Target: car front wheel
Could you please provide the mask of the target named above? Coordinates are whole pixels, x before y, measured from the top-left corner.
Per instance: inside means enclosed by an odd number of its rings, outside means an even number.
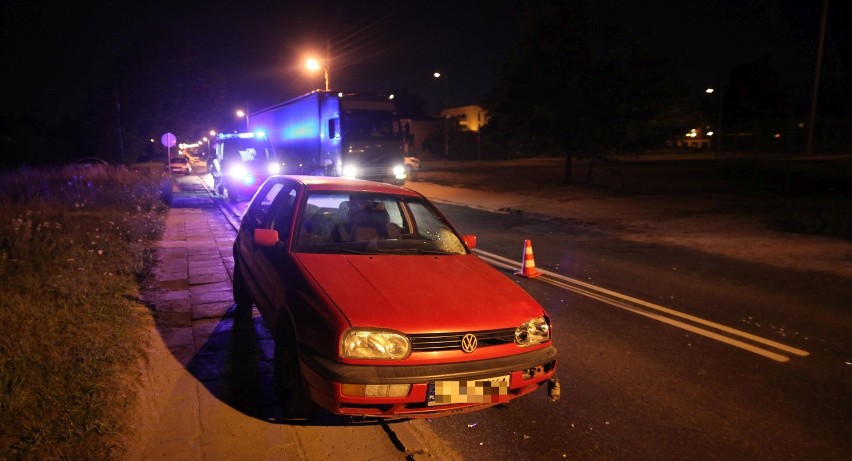
[[[284,417],[288,419],[306,419],[312,417],[316,409],[308,394],[300,371],[296,341],[292,330],[289,326],[284,328],[275,339],[274,373],[275,377],[275,386],[280,398]],[[282,319],[282,323],[287,321]]]

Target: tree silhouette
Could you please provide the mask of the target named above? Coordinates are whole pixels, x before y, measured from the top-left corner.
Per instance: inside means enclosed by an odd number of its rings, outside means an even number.
[[[221,111],[222,91],[218,80],[208,65],[189,48],[181,31],[162,30],[155,32],[130,46],[119,61],[114,64],[111,79],[90,89],[90,97],[85,119],[89,130],[89,142],[93,150],[107,153],[120,161],[133,161],[151,150],[151,139],[161,149],[165,160],[165,149],[159,142],[161,135],[167,132],[175,134],[179,142],[197,142],[215,124],[213,115]]]
[[[501,145],[518,155],[553,154],[566,156],[564,182],[572,183],[574,157],[596,158],[618,151],[641,151],[662,141],[671,132],[667,116],[677,110],[673,97],[681,90],[676,83],[677,75],[663,59],[650,56],[636,45],[622,38],[620,31],[607,27],[600,19],[607,9],[579,1],[543,0],[528,8],[522,20],[519,39],[513,53],[498,66],[496,87],[482,102],[489,112],[489,146]]]

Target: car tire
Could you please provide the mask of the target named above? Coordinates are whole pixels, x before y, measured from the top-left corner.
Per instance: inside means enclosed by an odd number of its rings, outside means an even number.
[[[230,189],[226,189],[229,201],[233,203],[237,203],[241,200],[238,194],[234,192]]]
[[[293,330],[289,325],[284,325],[275,339],[274,370],[274,378],[275,388],[279,396],[284,418],[289,419],[310,419],[316,411],[316,405],[312,402],[306,389],[299,365],[297,344]],[[281,319],[280,323],[286,323],[288,319]]]
[[[237,311],[249,311],[254,303],[247,289],[244,277],[242,276],[239,261],[235,260],[233,280],[233,296]]]

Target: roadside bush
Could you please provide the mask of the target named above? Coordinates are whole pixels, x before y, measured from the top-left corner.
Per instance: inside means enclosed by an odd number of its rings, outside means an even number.
[[[161,177],[133,172],[123,167],[72,167],[48,171],[26,169],[0,176],[0,323],[5,328],[0,337],[0,450],[0,459],[111,459],[123,456],[118,436],[125,427],[125,413],[132,405],[135,388],[127,385],[133,378],[127,365],[139,359],[145,350],[141,339],[150,316],[138,300],[139,281],[146,276],[154,264],[155,246],[162,234],[166,205],[161,199]]]

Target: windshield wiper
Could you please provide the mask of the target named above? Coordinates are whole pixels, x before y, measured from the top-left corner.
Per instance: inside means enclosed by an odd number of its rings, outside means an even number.
[[[441,255],[455,255],[459,253],[440,250],[419,249],[415,248],[398,248],[396,249],[381,249],[380,252],[383,253],[410,254],[418,254]]]

